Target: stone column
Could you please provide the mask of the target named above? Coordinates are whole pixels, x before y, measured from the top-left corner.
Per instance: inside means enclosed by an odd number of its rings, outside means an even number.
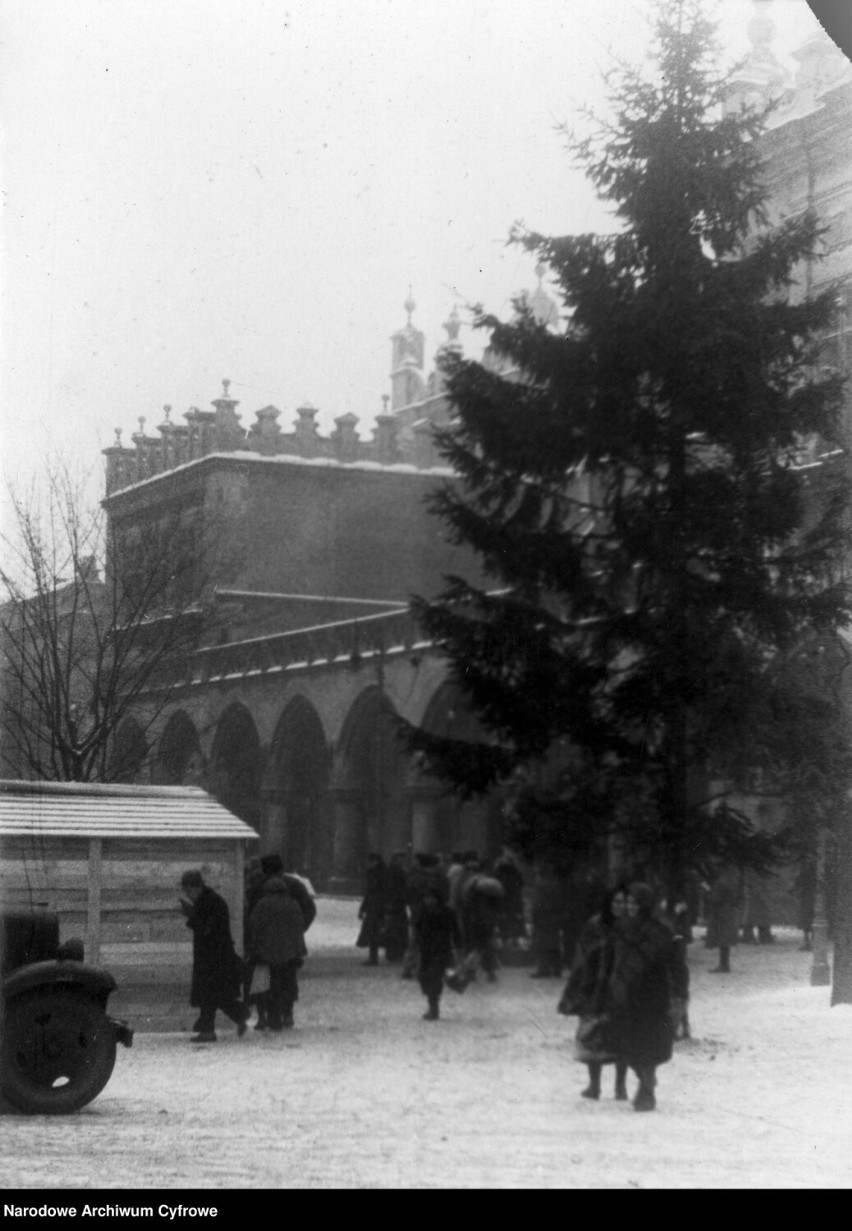
[[[364,831],[363,794],[358,789],[344,788],[334,788],[330,793],[333,819],[332,876],[329,888],[331,893],[360,893],[362,886],[364,870],[361,865],[364,854]]]
[[[441,792],[438,786],[417,785],[409,788],[411,807],[411,843],[414,851],[422,851],[432,853],[438,852],[440,845],[438,803]]]

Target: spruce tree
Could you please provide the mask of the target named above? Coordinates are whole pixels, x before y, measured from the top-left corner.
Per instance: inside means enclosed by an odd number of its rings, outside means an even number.
[[[727,113],[713,25],[699,0],[664,0],[658,7],[652,68],[618,67],[608,79],[610,115],[569,147],[614,215],[613,232],[553,238],[516,227],[511,238],[547,265],[561,300],[561,329],[544,327],[521,299],[511,322],[476,310],[499,365],[452,357],[446,367],[454,419],[437,440],[459,479],[433,496],[433,508],[457,543],[471,546],[488,571],[487,586],[450,576],[438,599],[412,601],[420,625],[447,654],[452,678],[486,733],[480,744],[461,744],[415,728],[406,733],[425,766],[467,793],[480,793],[520,772],[527,780],[516,810],[516,835],[529,853],[577,849],[618,828],[674,879],[708,852],[765,868],[771,849],[733,810],[717,807],[708,825],[710,783],[753,780],[759,769],[779,778],[796,741],[785,742],[785,692],[795,692],[782,664],[807,637],[833,638],[850,617],[850,592],[839,566],[847,508],[838,378],[819,366],[819,335],[831,318],[834,294],[791,295],[806,262],[819,259],[820,224],[808,214],[771,225],[758,141],[766,118],[754,112]]]

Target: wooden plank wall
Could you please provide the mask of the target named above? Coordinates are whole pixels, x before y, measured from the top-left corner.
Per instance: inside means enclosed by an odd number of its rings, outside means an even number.
[[[6,905],[41,905],[60,914],[60,940],[78,935],[86,943],[86,960],[110,970],[120,985],[189,984],[191,968],[191,936],[178,905],[180,875],[189,868],[199,868],[208,884],[223,894],[230,908],[232,929],[238,950],[242,953],[243,844],[240,840],[39,838],[7,837],[0,848],[0,900]]]

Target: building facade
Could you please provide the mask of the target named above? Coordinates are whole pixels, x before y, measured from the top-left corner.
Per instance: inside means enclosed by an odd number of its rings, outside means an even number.
[[[177,423],[169,406],[153,432],[142,418],[129,446],[118,439],[106,452],[106,509],[113,544],[127,548],[151,521],[177,514],[201,554],[193,529],[216,523],[226,564],[205,578],[199,594],[198,646],[161,674],[151,693],[158,715],[148,734],[131,719],[116,733],[122,747],[135,751],[137,780],[166,785],[202,783],[257,832],[261,850],[281,850],[289,867],[308,873],[318,886],[359,885],[367,850],[416,849],[448,851],[463,846],[494,854],[504,834],[504,802],[499,796],[466,804],[423,773],[399,739],[398,718],[445,735],[474,738],[477,731],[437,650],[420,636],[407,611],[412,592],[433,598],[450,572],[484,583],[476,558],[450,542],[427,506],[429,492],[453,478],[434,449],[433,429],[450,421],[440,361],[444,353],[459,353],[459,319],[453,310],[431,371],[426,366],[426,338],[413,322],[415,306],[409,297],[406,322],[391,338],[390,393],[369,440],[359,434],[356,415],[342,414],[328,436],[318,431],[316,407],[302,405],[288,429],[278,408],[265,405],[246,422],[227,380],[207,411],[193,407]],[[852,283],[852,66],[826,36],[816,37],[799,51],[796,77],[790,81],[773,54],[771,4],[754,4],[750,55],[730,84],[729,107],[774,102],[762,148],[774,219],[814,209],[826,225],[824,258],[803,269],[797,293],[837,286],[837,314],[824,346],[825,363],[850,371],[849,287]],[[539,320],[558,329],[557,308],[539,285],[529,301]],[[820,441],[805,441],[801,464],[822,466]],[[498,358],[486,352],[484,362],[499,368]]]
[[[106,508],[113,551],[129,550],[146,525],[177,512],[192,540],[195,527],[217,521],[217,549],[228,563],[206,576],[198,602],[203,615],[198,647],[161,675],[150,693],[155,723],[128,721],[116,734],[123,747],[138,749],[138,775],[158,784],[202,783],[258,833],[261,849],[281,850],[288,866],[306,872],[317,885],[359,885],[367,850],[475,848],[493,854],[502,835],[500,800],[463,805],[446,787],[422,774],[399,738],[398,718],[447,734],[476,733],[438,653],[420,638],[407,610],[411,593],[434,597],[449,572],[483,580],[474,556],[452,544],[426,506],[430,491],[453,478],[433,448],[433,427],[447,422],[449,412],[439,366],[443,349],[458,350],[458,317],[452,313],[433,373],[424,371],[424,337],[411,321],[415,305],[408,299],[406,325],[392,337],[391,395],[369,441],[360,439],[355,416],[344,414],[328,437],[317,431],[315,407],[300,406],[291,432],[281,431],[278,408],[264,406],[245,427],[226,380],[210,411],[192,408],[177,426],[168,407],[155,435],[146,433],[143,419],[130,445],[107,448]]]

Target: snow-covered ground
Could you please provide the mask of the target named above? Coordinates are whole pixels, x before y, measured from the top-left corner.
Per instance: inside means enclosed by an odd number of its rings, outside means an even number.
[[[363,953],[354,948],[357,902],[320,898],[294,1031],[271,1037],[251,1032],[241,1041],[223,1022],[217,1045],[193,1047],[185,1034],[138,1034],[130,1052],[120,1048],[114,1075],[101,1097],[77,1115],[66,1119],[7,1115],[0,1119],[0,1156],[4,1188],[258,1188],[583,1187],[587,1188],[848,1187],[852,1182],[852,1006],[829,1007],[829,988],[809,986],[810,955],[799,951],[799,933],[781,929],[773,946],[741,946],[733,951],[733,974],[709,975],[716,957],[697,942],[690,947],[693,1040],[677,1044],[675,1059],[659,1071],[658,1112],[642,1115],[611,1099],[612,1070],[604,1074],[604,1096],[598,1104],[578,1098],[586,1072],[570,1055],[574,1023],[554,1011],[562,982],[531,979],[526,968],[504,968],[496,985],[475,984],[463,997],[446,992],[440,1023],[422,1021],[424,1003],[415,983],[400,980],[398,967],[362,968]]]

